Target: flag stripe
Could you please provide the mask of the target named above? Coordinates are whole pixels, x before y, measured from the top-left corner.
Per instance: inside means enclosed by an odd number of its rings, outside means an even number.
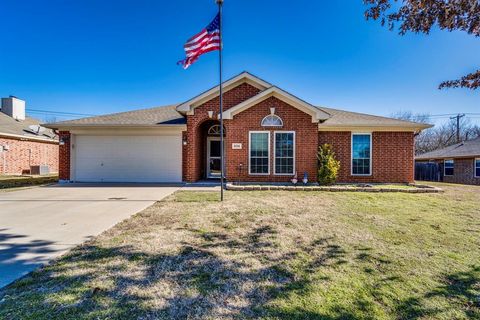
[[[219,34],[209,37],[204,37],[201,41],[191,45],[192,46],[185,46],[185,51],[191,51],[196,49],[200,47],[206,43],[206,42],[210,42],[213,40],[218,40],[219,43],[220,41],[220,36]]]
[[[197,42],[198,40],[208,34],[208,31],[205,29],[202,30],[202,31],[189,39],[187,41],[185,45],[186,45]]]
[[[220,44],[220,40],[218,39],[209,39],[205,41],[199,46],[198,47],[191,50],[185,50],[187,56],[198,51],[202,50],[202,48],[210,45],[211,44]]]
[[[201,55],[211,51],[220,50],[221,46],[220,25],[220,16],[221,15],[217,14],[213,21],[205,28],[201,31],[189,39],[187,41],[184,45],[185,55],[186,53],[186,58],[178,62],[177,64],[182,64],[185,69],[195,62]]]

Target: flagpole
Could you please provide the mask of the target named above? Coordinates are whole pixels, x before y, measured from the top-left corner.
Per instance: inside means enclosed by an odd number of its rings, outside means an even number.
[[[224,138],[223,115],[223,94],[222,66],[223,62],[222,58],[223,44],[223,34],[222,25],[223,21],[222,16],[222,10],[223,0],[215,0],[218,5],[220,21],[219,22],[220,36],[219,65],[219,79],[220,83],[219,90],[219,95],[220,117],[220,126],[221,148],[221,192],[220,197],[222,202],[224,199],[224,173],[225,169],[224,160]]]

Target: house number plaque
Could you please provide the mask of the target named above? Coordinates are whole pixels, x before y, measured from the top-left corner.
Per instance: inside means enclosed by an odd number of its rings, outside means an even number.
[[[242,143],[232,143],[232,149],[233,149],[237,150],[242,149]]]

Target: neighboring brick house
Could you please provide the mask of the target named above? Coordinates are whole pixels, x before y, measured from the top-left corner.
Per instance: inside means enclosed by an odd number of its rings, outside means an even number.
[[[311,183],[317,180],[317,153],[319,145],[328,143],[332,145],[341,164],[338,182],[394,182],[399,183],[414,182],[414,135],[430,125],[315,106],[263,80],[245,72],[223,83],[225,144],[225,174],[228,181],[257,182],[289,182],[296,173],[300,180],[306,173]],[[220,177],[219,85],[181,104],[133,111],[61,122],[47,125],[60,132],[60,178],[68,181],[103,182],[192,182]]]
[[[59,154],[58,143],[58,138],[52,130],[41,126],[38,120],[25,116],[25,102],[14,97],[2,98],[2,106],[0,114],[0,175],[10,175],[29,174],[32,166],[47,166],[49,172],[54,173],[58,172],[58,158]]]
[[[423,163],[427,162],[439,164],[438,165],[440,173],[438,176],[441,182],[455,183],[475,185],[480,185],[480,137],[475,139],[462,142],[445,148],[422,154],[416,157],[416,163]]]

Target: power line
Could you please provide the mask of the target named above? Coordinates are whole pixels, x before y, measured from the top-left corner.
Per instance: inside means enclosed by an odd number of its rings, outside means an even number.
[[[95,116],[95,114],[74,113],[70,112],[65,112],[48,110],[32,109],[27,108],[26,111],[32,113],[37,113],[48,114],[57,115],[76,116]]]

